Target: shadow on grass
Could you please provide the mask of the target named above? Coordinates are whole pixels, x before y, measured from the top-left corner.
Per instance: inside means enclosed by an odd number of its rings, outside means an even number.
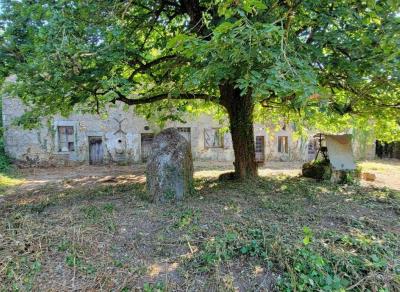
[[[357,183],[353,184],[335,184],[328,181],[318,181],[311,179],[301,177],[297,177],[278,175],[279,176],[263,177],[247,181],[221,181],[217,179],[200,179],[196,181],[196,188],[199,194],[205,196],[211,195],[222,190],[229,192],[237,196],[256,197],[284,198],[291,199],[307,199],[311,201],[316,200],[325,196],[335,196],[339,199],[349,200],[376,201],[382,203],[386,202],[391,203],[394,201],[400,201],[400,191],[395,190],[388,188],[384,188],[361,186]]]
[[[300,177],[281,176],[263,177],[248,181],[223,181],[213,178],[203,178],[195,180],[194,193],[180,203],[186,205],[192,201],[201,198],[211,202],[222,202],[238,199],[247,201],[255,207],[263,208],[282,213],[292,214],[305,212],[315,205],[321,207],[321,204],[332,204],[336,207],[351,206],[353,201],[371,205],[375,204],[380,205],[385,204],[400,214],[400,192],[385,188],[364,187],[357,185],[341,185],[328,182],[318,182],[314,180]],[[23,192],[7,197],[5,206],[9,208],[27,208],[43,211],[47,206],[61,204],[76,203],[83,200],[94,200],[101,197],[129,197],[148,202],[146,191],[144,183],[125,182],[115,183],[100,183],[92,185],[76,185],[71,188],[63,188],[61,184],[49,184],[32,191]],[[23,183],[23,180],[17,177],[0,175],[0,190]]]
[[[79,187],[68,189],[60,189],[57,184],[51,184],[43,186],[38,189],[5,197],[5,201],[3,205],[4,212],[24,211],[25,210],[40,213],[44,211],[47,207],[54,206],[79,205],[80,202],[95,201],[104,198],[119,198],[123,197],[128,198],[136,198],[145,202],[146,198],[145,185],[142,183],[132,183],[130,184],[120,184],[114,185],[110,184],[100,185],[94,185],[87,187],[79,188]]]

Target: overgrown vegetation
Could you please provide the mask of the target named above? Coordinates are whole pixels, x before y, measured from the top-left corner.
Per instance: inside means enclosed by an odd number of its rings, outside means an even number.
[[[0,97],[0,176],[1,174],[1,173],[9,170],[10,161],[9,160],[5,153],[4,146],[3,120],[2,113],[2,103],[1,94]]]
[[[78,181],[65,181],[66,186],[48,185],[34,191],[6,197],[0,210],[0,233],[2,237],[0,268],[0,290],[96,289],[100,286],[107,290],[128,291],[139,289],[146,291],[214,290],[229,291],[236,289],[247,290],[322,291],[368,290],[373,291],[396,291],[400,289],[400,192],[387,189],[366,188],[356,185],[336,185],[299,178],[276,176],[245,183],[233,182],[220,182],[214,179],[196,180],[196,194],[179,204],[156,205],[147,202],[143,184],[112,183],[104,185],[83,185]]]
[[[7,156],[4,151],[4,150],[3,140],[1,136],[0,141],[0,197],[4,191],[10,186],[14,186],[21,183],[23,181],[17,178],[16,179],[15,171],[11,165],[10,160]]]
[[[1,134],[0,141],[0,173],[9,171],[10,169],[10,161],[6,154],[4,150],[4,143],[2,129],[0,125],[0,136]],[[0,117],[1,119],[1,115]]]
[[[3,125],[2,112],[2,106],[1,93],[0,95],[0,197],[4,191],[9,187],[21,183],[21,180],[15,178],[15,172],[11,165],[10,158],[6,155],[4,147]]]

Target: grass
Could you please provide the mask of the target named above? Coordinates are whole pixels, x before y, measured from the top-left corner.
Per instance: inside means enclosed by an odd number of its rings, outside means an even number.
[[[362,170],[367,172],[369,171],[373,172],[375,171],[382,172],[386,172],[390,173],[395,172],[400,173],[400,161],[396,163],[392,160],[386,162],[385,160],[381,160],[377,161],[364,161],[359,163],[360,167],[361,165]]]
[[[14,187],[23,183],[24,180],[16,177],[12,175],[3,173],[0,173],[0,197],[8,188],[13,187]]]
[[[220,182],[213,178],[197,178],[194,195],[177,204],[156,205],[147,202],[144,184],[125,184],[121,183],[99,184],[88,187],[76,185],[67,189],[54,185],[47,185],[33,191],[5,197],[0,210],[0,291],[19,290],[65,290],[162,291],[234,291],[274,290],[291,291],[400,291],[400,193],[389,189],[367,188],[354,185],[334,185],[295,177],[275,176],[262,178],[249,182]]]
[[[8,188],[16,186],[22,183],[23,181],[22,179],[18,179],[15,175],[15,171],[11,165],[10,163],[10,159],[6,156],[4,149],[3,139],[2,135],[3,135],[1,124],[0,125],[0,196],[2,196]],[[0,107],[0,121],[1,119],[1,105]],[[0,106],[1,104],[1,98],[0,100]]]

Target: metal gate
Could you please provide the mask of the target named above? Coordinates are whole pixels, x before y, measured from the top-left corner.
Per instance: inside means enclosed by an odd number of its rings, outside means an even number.
[[[89,162],[91,165],[102,164],[103,162],[103,152],[102,137],[94,136],[90,137],[88,137],[89,141]]]

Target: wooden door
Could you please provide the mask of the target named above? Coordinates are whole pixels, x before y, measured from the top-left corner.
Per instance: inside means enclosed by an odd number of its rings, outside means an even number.
[[[264,142],[265,138],[264,136],[256,136],[255,145],[255,150],[256,162],[261,163],[263,163],[265,160],[265,146]]]
[[[146,162],[150,154],[151,150],[151,145],[153,141],[154,135],[155,134],[149,133],[142,133],[141,136],[141,157],[143,162]]]
[[[89,162],[91,165],[102,164],[103,162],[103,152],[102,137],[89,137]]]

